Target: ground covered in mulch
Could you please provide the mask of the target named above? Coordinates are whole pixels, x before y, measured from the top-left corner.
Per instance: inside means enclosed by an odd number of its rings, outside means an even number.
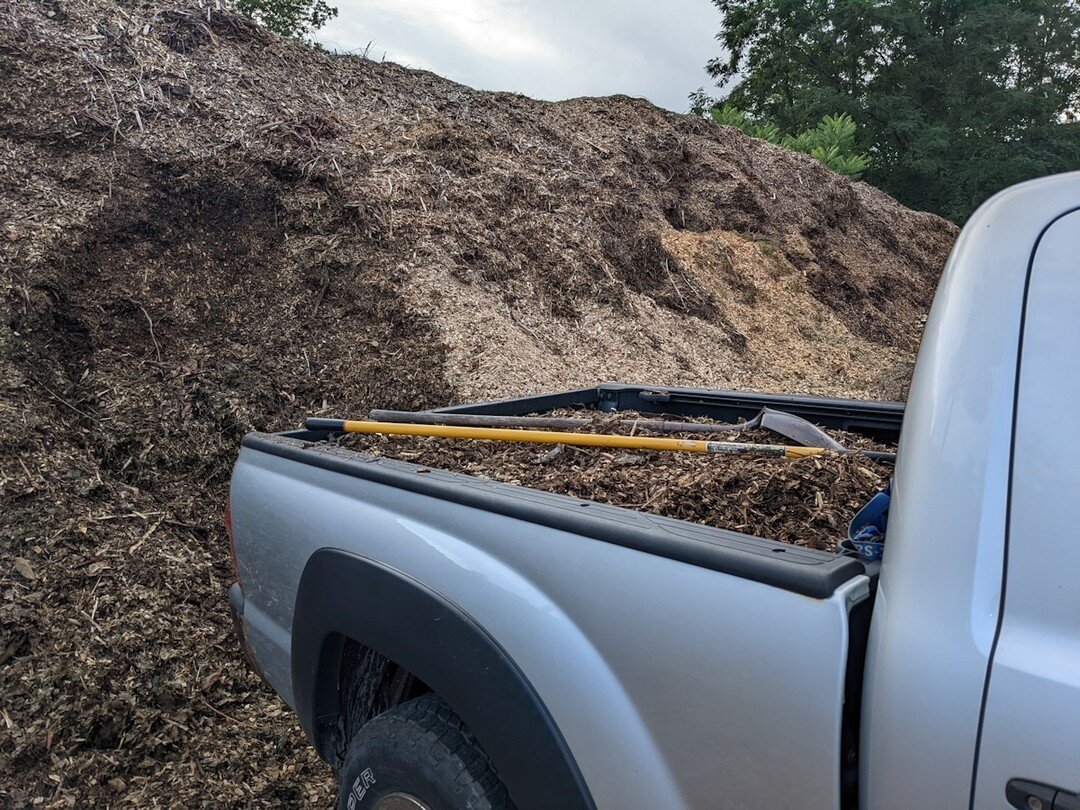
[[[366,453],[469,474],[764,537],[832,552],[846,535],[848,521],[871,495],[886,486],[894,466],[856,454],[840,455],[831,453],[805,459],[788,459],[755,455],[703,454],[397,436],[352,434],[341,439],[344,445]],[[677,438],[770,444],[790,443],[783,437],[763,429],[742,432],[709,434],[687,433],[639,434]],[[649,416],[625,411],[614,417],[594,415],[593,424],[572,431],[628,435],[628,429],[614,420]],[[832,436],[848,449],[885,450],[894,449],[856,434],[830,430]],[[558,415],[581,415],[569,411]]]
[[[553,103],[471,90],[422,71],[320,52],[277,38],[230,13],[168,0],[0,0],[0,717],[0,803],[11,805],[326,805],[333,778],[306,744],[291,713],[246,669],[234,645],[224,597],[231,575],[222,518],[231,464],[245,431],[294,427],[307,415],[355,415],[376,407],[409,409],[592,384],[603,379],[895,398],[903,394],[924,315],[956,229],[800,156],[626,96]],[[602,498],[596,464],[626,477],[627,502],[665,511],[675,489],[652,475],[662,468],[690,492],[730,492],[728,525],[799,538],[786,527],[811,522],[830,537],[849,508],[879,483],[878,470],[848,460],[841,470],[804,464],[731,470],[731,481],[701,480],[663,460],[627,464],[566,453],[516,474],[540,487],[551,470],[580,466],[580,492]],[[817,487],[830,508],[814,513]]]

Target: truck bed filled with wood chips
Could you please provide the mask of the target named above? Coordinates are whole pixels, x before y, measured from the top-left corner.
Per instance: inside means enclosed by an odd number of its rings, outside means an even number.
[[[848,522],[870,497],[886,486],[894,466],[856,453],[845,455],[833,453],[794,459],[753,454],[708,454],[442,438],[383,435],[348,435],[342,444],[366,453],[614,505],[834,552],[846,535]],[[657,418],[652,414],[623,411],[616,414],[592,413],[590,423],[574,430],[584,433],[632,434],[624,420]],[[785,445],[787,439],[767,430],[757,429],[734,434],[664,433],[664,437]],[[832,430],[827,433],[846,447],[865,450],[893,450],[890,446],[854,433]],[[581,417],[583,412],[564,410],[550,416]]]

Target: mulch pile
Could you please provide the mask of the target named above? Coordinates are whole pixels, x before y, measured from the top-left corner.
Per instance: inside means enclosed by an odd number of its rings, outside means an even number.
[[[353,434],[341,439],[344,445],[371,454],[454,471],[783,541],[791,544],[833,551],[846,535],[848,521],[875,491],[885,488],[894,466],[861,456],[829,454],[798,460],[752,455],[702,455],[690,453],[542,445],[416,437]],[[784,438],[764,429],[720,434],[678,433],[650,434],[664,437],[772,444],[789,443]],[[621,411],[616,418],[594,415],[593,424],[574,431],[627,434],[628,428],[613,421],[645,415]],[[829,431],[844,446],[855,449],[894,450],[857,434]],[[581,415],[570,411],[556,415]]]
[[[307,746],[291,714],[246,668],[235,647],[224,601],[231,575],[221,518],[231,465],[245,431],[292,428],[306,415],[360,414],[373,407],[408,409],[592,384],[604,380],[901,397],[925,313],[956,228],[935,217],[907,210],[882,193],[830,173],[815,161],[637,99],[618,97],[552,103],[471,90],[428,73],[319,51],[271,35],[235,14],[166,0],[0,0],[0,567],[0,804],[170,806],[328,803],[333,777]],[[831,480],[863,473],[792,465],[776,471],[746,469],[743,480],[684,485],[742,493],[747,514],[723,519],[786,532],[755,503],[812,504],[794,523],[813,519],[813,486],[834,504],[820,531],[831,535],[855,495],[830,495]],[[628,500],[666,510],[658,484],[628,484]],[[583,466],[581,492],[601,496]]]

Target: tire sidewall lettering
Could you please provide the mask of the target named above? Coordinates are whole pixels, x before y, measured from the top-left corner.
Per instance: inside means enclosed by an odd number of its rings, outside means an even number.
[[[352,781],[347,802],[347,806],[348,810],[356,810],[360,803],[364,798],[367,792],[376,782],[372,769],[366,768]]]

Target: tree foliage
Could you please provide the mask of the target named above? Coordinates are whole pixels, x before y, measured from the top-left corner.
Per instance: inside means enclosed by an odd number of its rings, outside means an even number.
[[[337,8],[329,6],[325,0],[234,0],[235,8],[242,13],[273,31],[284,36],[302,37],[318,29],[338,14]]]
[[[1080,94],[1080,0],[712,0],[723,15],[719,40],[727,52],[706,66],[731,105],[788,132],[805,132],[827,115],[848,115],[858,125],[854,148],[872,159],[865,178],[910,206],[936,212],[960,222],[988,195],[1016,181],[1080,167],[1080,124],[1076,120]],[[708,98],[697,93],[691,100],[701,106]]]
[[[728,104],[711,107],[709,115],[715,123],[736,127],[747,134],[786,148],[811,155],[833,170],[858,180],[870,163],[868,155],[855,153],[856,123],[846,114],[823,116],[816,126],[794,135],[782,133],[778,126],[771,122],[759,122],[744,112]]]

